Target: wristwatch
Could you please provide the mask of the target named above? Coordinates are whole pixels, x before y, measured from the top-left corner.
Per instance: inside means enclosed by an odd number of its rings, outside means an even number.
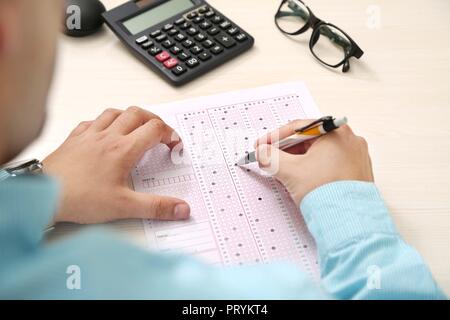
[[[0,181],[2,181],[9,178],[21,176],[26,176],[42,174],[43,164],[39,160],[33,159],[35,160],[30,160],[10,163],[0,168]]]

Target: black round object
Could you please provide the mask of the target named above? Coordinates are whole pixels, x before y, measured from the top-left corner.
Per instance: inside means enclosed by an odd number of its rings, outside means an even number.
[[[65,0],[65,4],[64,8],[65,12],[64,16],[63,27],[64,33],[73,37],[82,37],[90,35],[98,31],[102,26],[104,21],[102,15],[102,13],[106,11],[105,7],[100,0]]]

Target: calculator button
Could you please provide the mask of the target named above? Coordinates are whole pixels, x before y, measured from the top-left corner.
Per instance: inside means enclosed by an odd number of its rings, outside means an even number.
[[[170,52],[176,55],[177,54],[181,52],[182,50],[181,48],[177,46],[173,46],[170,50]]]
[[[200,64],[199,63],[198,59],[194,57],[191,58],[186,61],[186,65],[191,68],[193,68]]]
[[[163,62],[169,59],[170,58],[171,58],[169,53],[166,51],[164,51],[160,53],[155,56],[155,57],[159,62]]]
[[[203,22],[199,24],[201,25],[199,25],[201,29],[205,30],[209,29],[212,25],[211,23],[207,21],[203,21]]]
[[[247,36],[243,33],[241,33],[236,36],[235,37],[236,40],[240,42],[245,42],[243,41],[247,40]]]
[[[182,42],[182,44],[185,48],[189,48],[193,46],[194,44],[195,43],[191,40],[189,39],[186,39],[186,40]]]
[[[207,37],[203,34],[200,33],[194,37],[195,40],[201,42],[207,39]]]
[[[180,26],[179,25],[180,29],[184,30],[190,27],[192,25],[188,22],[186,22],[182,23]]]
[[[188,19],[193,19],[199,15],[194,11],[195,12],[190,12],[187,16]]]
[[[212,47],[214,44],[214,42],[209,39],[208,39],[206,40],[202,43],[202,45],[203,47],[208,48]]]
[[[168,31],[172,29],[173,27],[173,25],[171,24],[167,24],[163,27],[163,31],[167,32]]]
[[[160,53],[161,51],[161,49],[155,46],[153,47],[149,50],[148,49],[149,55],[150,53],[153,57],[154,56]]]
[[[218,45],[214,46],[211,50],[212,53],[216,54],[216,55],[221,53],[222,51],[223,53],[223,47],[219,46],[221,45]]]
[[[201,8],[197,11],[201,14],[204,14],[210,10],[211,9],[207,6]]]
[[[221,34],[215,38],[218,42],[226,48],[229,48],[235,45],[236,43],[234,39],[230,36],[225,34]]]
[[[214,16],[215,15],[214,11],[210,10],[211,11],[206,12],[204,16],[207,18],[210,18]]]
[[[184,61],[185,61],[191,57],[191,55],[185,52],[181,52],[178,56],[179,60]]]
[[[161,35],[162,34],[161,30],[158,30],[154,31],[151,33],[150,34],[151,37],[154,38],[155,38]]]
[[[161,42],[167,39],[167,36],[165,34],[161,34],[161,35],[155,38],[155,39],[157,42]]]
[[[187,29],[186,33],[191,36],[195,36],[199,32],[196,28],[192,27],[188,29]]]
[[[152,40],[151,42],[150,40],[146,42],[141,45],[141,46],[143,49],[147,49],[151,48],[154,44]]]
[[[186,36],[180,33],[178,34],[174,37],[175,39],[176,40],[180,42],[185,40],[186,38]]]
[[[170,36],[174,36],[178,34],[178,30],[174,28],[170,30],[166,33]]]
[[[180,65],[178,65],[172,69],[172,73],[176,75],[177,76],[179,76],[183,74],[187,71],[187,69]]]
[[[231,23],[228,21],[226,20],[220,24],[220,28],[224,29],[225,30],[231,27]]]
[[[183,18],[179,18],[181,19],[178,19],[173,23],[178,26],[181,25],[187,21]]]
[[[145,36],[143,36],[141,37],[137,39],[136,38],[136,42],[139,46],[140,45],[148,41],[148,38]]]
[[[219,33],[221,31],[216,27],[212,27],[214,28],[210,28],[207,32],[209,33],[207,34],[214,35],[215,35]]]
[[[164,46],[166,48],[172,48],[170,47],[174,46],[175,43],[173,41],[169,40],[166,40],[162,42],[162,46]]]
[[[220,16],[216,15],[210,19],[211,21],[212,22],[216,24],[218,24],[222,22],[223,20],[224,19]]]
[[[171,69],[177,65],[178,65],[178,60],[177,60],[174,58],[170,58],[167,60],[163,62],[165,63],[163,63],[166,68]]]
[[[210,53],[205,51],[200,54],[198,56],[200,60],[204,61],[208,60],[212,57]]]
[[[227,32],[228,34],[233,35],[237,34],[239,31],[240,30],[236,27],[232,27],[228,29]]]
[[[204,21],[204,17],[200,16],[197,17],[192,20],[192,21],[197,24],[202,23],[200,22]]]
[[[197,54],[203,51],[203,48],[199,47],[201,46],[196,45],[192,47],[190,51],[194,54]]]

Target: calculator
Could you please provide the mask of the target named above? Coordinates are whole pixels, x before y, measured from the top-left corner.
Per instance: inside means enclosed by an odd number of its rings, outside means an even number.
[[[229,60],[250,49],[254,43],[254,38],[221,13],[203,0],[138,0],[136,1],[129,1],[103,14],[106,23],[127,47],[144,63],[158,73],[167,81],[176,86],[182,85],[217,67]]]

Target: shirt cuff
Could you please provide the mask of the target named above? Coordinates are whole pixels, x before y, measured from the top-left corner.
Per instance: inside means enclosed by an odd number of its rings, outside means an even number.
[[[58,184],[51,178],[43,176],[27,176],[15,177],[5,180],[0,183],[0,239],[9,243],[12,249],[11,253],[32,249],[38,245],[42,238],[43,232],[51,221],[57,207],[58,189]]]
[[[341,246],[351,241],[355,241],[375,233],[392,234],[398,234],[387,209],[377,188],[373,183],[354,181],[341,181],[324,185],[314,190],[305,197],[300,205],[300,209],[303,215],[307,225],[315,240],[319,253],[319,255],[322,259],[329,251]]]

